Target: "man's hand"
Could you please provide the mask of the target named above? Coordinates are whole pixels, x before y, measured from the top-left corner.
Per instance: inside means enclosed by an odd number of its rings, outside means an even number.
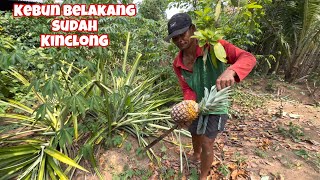
[[[232,70],[227,69],[227,70],[224,71],[218,78],[216,82],[216,86],[218,91],[226,87],[232,86],[235,82],[235,80],[236,72]]]

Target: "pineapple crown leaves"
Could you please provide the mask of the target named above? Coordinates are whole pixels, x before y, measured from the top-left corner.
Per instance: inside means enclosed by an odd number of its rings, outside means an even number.
[[[204,96],[199,104],[200,112],[204,114],[208,112],[217,111],[218,111],[228,106],[229,102],[229,98],[231,94],[231,87],[227,87],[219,91],[217,91],[215,84],[213,87],[212,85],[210,92],[209,91],[206,87],[204,91]]]

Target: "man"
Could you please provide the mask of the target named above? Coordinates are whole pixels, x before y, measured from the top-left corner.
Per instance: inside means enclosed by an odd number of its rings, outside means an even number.
[[[227,55],[228,64],[233,64],[226,69],[222,62],[218,61],[218,67],[214,69],[210,59],[208,59],[206,64],[205,71],[203,67],[203,54],[202,49],[195,38],[189,38],[195,33],[196,29],[189,15],[185,13],[178,13],[171,17],[171,18],[168,22],[168,36],[165,40],[169,41],[171,38],[173,42],[180,50],[173,63],[173,67],[178,79],[183,92],[184,100],[195,100],[196,102],[200,102],[203,96],[204,87],[206,87],[210,90],[211,85],[216,85],[218,91],[244,79],[252,70],[256,63],[255,57],[250,53],[243,50],[224,40],[218,40],[223,46]],[[213,161],[213,149],[214,141],[218,133],[222,131],[228,118],[228,112],[227,109],[217,114],[210,114],[207,126],[204,134],[197,134],[197,128],[198,120],[194,121],[188,128],[192,136],[192,141],[194,152],[193,156],[190,159],[194,161],[201,161],[200,170],[200,180],[206,179]]]

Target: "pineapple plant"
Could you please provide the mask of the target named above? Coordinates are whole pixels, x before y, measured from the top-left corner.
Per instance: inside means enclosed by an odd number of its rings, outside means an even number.
[[[216,85],[212,86],[210,92],[206,87],[204,92],[204,96],[200,102],[200,103],[195,102],[197,101],[189,100],[185,100],[173,106],[172,110],[171,111],[171,116],[174,121],[178,124],[189,123],[193,121],[199,117],[201,115],[205,115],[209,113],[216,112],[220,112],[220,111],[228,106],[229,98],[231,91],[230,92],[230,87],[225,88],[217,92]]]

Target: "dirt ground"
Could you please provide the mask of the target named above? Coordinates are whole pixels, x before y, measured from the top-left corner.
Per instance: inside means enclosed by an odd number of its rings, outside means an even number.
[[[309,91],[304,84],[292,85],[276,80],[257,80],[249,79],[238,88],[236,98],[240,101],[235,101],[232,108],[234,116],[228,121],[225,131],[218,136],[215,143],[215,157],[212,167],[210,179],[239,179],[262,180],[315,180],[320,179],[320,107],[313,106],[315,100],[320,101],[320,92],[316,92],[313,96],[309,96]],[[133,145],[130,150],[123,148],[113,148],[106,150],[100,148],[97,152],[100,167],[106,180],[119,179],[197,179],[197,173],[200,165],[192,163],[187,163],[183,157],[183,173],[179,174],[181,166],[180,157],[180,147],[171,143],[164,141],[160,142],[153,148],[157,155],[162,158],[159,163],[153,159],[152,163],[147,157],[139,158],[135,156],[137,145],[136,140],[129,136],[126,141]],[[186,156],[192,155],[191,139],[187,137],[182,137],[182,142]],[[76,174],[75,179],[98,179],[96,175],[92,174],[84,174],[80,172]],[[165,140],[172,141],[178,144],[180,142],[173,136],[168,136]]]

